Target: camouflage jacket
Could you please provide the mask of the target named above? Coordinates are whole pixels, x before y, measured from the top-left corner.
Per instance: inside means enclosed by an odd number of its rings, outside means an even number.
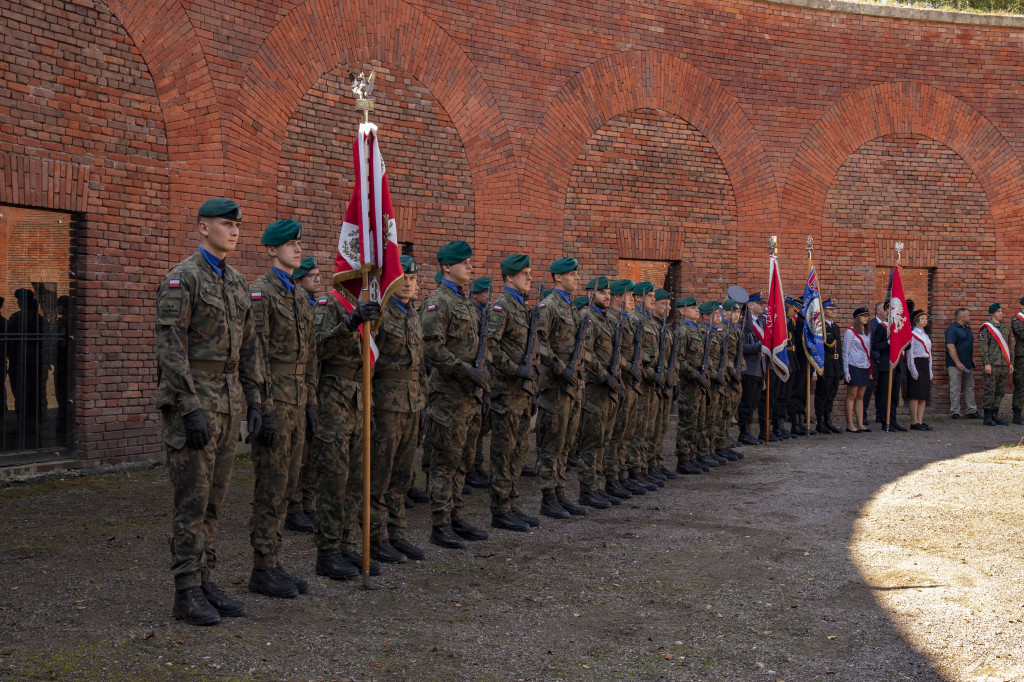
[[[407,312],[403,312],[397,301],[392,297],[383,307],[381,319],[375,341],[380,353],[374,366],[373,383],[373,398],[376,409],[408,413],[417,412],[426,406],[427,380],[423,366],[424,344],[419,312],[410,304],[406,306]]]
[[[606,313],[606,317],[612,330],[613,336],[620,317],[624,317],[623,321],[620,342],[619,377],[628,381],[632,364],[633,350],[633,344],[635,324],[630,324],[629,315],[622,316],[619,308],[609,307]]]
[[[358,330],[350,332],[343,323],[349,312],[332,293],[319,298],[313,314],[320,373],[318,384],[318,424],[316,436],[326,442],[333,442],[346,426],[362,408],[362,343]],[[346,292],[341,293],[350,303],[354,303]]]
[[[492,397],[503,396],[508,400],[520,399],[524,400],[537,393],[537,379],[528,380],[525,391],[523,379],[517,377],[516,373],[524,357],[529,333],[530,309],[505,290],[493,304],[489,315],[487,344],[491,358],[489,368]],[[492,410],[496,406],[492,402]]]
[[[709,357],[707,369],[707,375],[709,379],[714,380],[717,376],[717,371],[722,355],[722,338],[717,329],[712,327],[708,324],[702,322],[702,333],[706,334],[712,331],[709,347]]]
[[[1005,368],[1008,364],[997,341],[991,336],[985,325],[982,325],[979,334],[979,349],[982,365],[991,365],[994,367],[1000,366]],[[1009,325],[1002,323],[997,324],[989,320],[988,323],[996,327],[1002,335],[1009,349],[1010,339],[1010,334]]]
[[[606,311],[602,311],[595,306],[590,311],[587,336],[588,356],[586,366],[586,379],[589,389],[591,384],[603,384],[607,379],[610,367],[613,342],[615,330]]]
[[[640,357],[642,366],[642,377],[649,382],[653,381],[658,351],[658,339],[661,329],[661,322],[656,322],[654,316],[648,312],[644,314],[642,325],[642,336]],[[634,323],[641,315],[640,308],[636,307],[630,314],[630,318]]]
[[[726,362],[726,377],[731,380],[742,380],[742,358],[738,370],[737,365],[737,358],[742,356],[741,330],[738,325],[727,324],[727,336],[726,351],[728,355]]]
[[[677,360],[677,373],[681,381],[685,383],[696,384],[700,375],[703,358],[704,340],[705,336],[697,324],[684,321],[681,326],[680,332],[681,336],[678,352],[680,356]]]
[[[264,371],[263,402],[280,402],[295,405],[316,405],[317,361],[312,309],[309,304],[307,293],[298,286],[290,293],[272,269],[249,285],[256,336]]]
[[[540,346],[541,367],[539,384],[541,391],[563,390],[563,383],[560,377],[571,358],[581,318],[580,313],[567,302],[558,291],[553,291],[542,303],[538,326],[538,342]],[[568,394],[575,400],[580,400],[583,384],[583,374],[584,364],[582,356],[577,364],[577,380],[569,388]],[[580,350],[581,355],[585,352],[585,344]]]
[[[174,408],[184,415],[199,409],[229,414],[241,411],[243,394],[249,404],[260,404],[263,370],[255,334],[249,293],[244,276],[226,264],[222,277],[218,277],[199,250],[171,269],[160,285],[157,292],[156,347],[159,373],[157,408]],[[264,410],[272,410],[274,405],[264,403]]]
[[[1015,360],[1019,358],[1024,358],[1024,323],[1016,313],[1011,319],[1010,325],[1014,339],[1013,344],[1013,356]],[[1008,337],[1006,342],[1010,342]]]
[[[467,375],[475,360],[479,343],[479,332],[478,319],[474,304],[465,297],[461,297],[443,282],[424,302],[421,314],[424,342],[424,359],[432,367],[429,379],[430,392],[465,395],[472,390],[473,386]]]

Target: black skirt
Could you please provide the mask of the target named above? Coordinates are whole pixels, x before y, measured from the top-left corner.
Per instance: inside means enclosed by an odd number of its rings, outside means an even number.
[[[862,368],[850,365],[849,370],[851,380],[848,385],[855,386],[868,386],[870,383],[870,368]]]
[[[930,399],[930,394],[931,380],[929,376],[928,357],[918,357],[914,359],[919,379],[915,379],[908,374],[907,381],[907,396],[909,400],[922,400],[926,401]]]

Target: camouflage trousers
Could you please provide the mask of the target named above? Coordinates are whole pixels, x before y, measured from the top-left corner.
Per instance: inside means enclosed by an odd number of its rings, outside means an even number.
[[[1004,365],[993,365],[991,374],[984,375],[984,392],[983,409],[990,410],[998,410],[1000,406],[1005,393],[1007,381],[1009,377],[1009,367]]]
[[[732,416],[735,412],[732,403],[732,385],[727,379],[724,388],[725,394],[719,396],[719,413],[716,417],[713,445],[713,449],[718,450],[729,448],[729,428],[732,420]]]
[[[533,409],[528,400],[525,415],[519,422],[519,435],[516,450],[513,456],[513,472],[512,485],[509,496],[510,505],[514,507],[519,496],[518,488],[523,468],[526,466],[530,443],[530,435],[533,430]],[[492,443],[494,442],[493,429],[492,423]],[[536,462],[536,451],[533,456]]]
[[[489,476],[490,508],[493,515],[503,515],[514,505],[513,495],[524,461],[529,430],[531,409],[528,397],[509,399],[503,396],[492,396],[492,404],[489,418],[491,435]]]
[[[466,449],[467,442],[476,438],[480,424],[481,408],[479,401],[468,392],[460,394],[435,392],[430,395],[426,413],[429,422],[424,443],[425,456],[429,460],[428,491],[433,526],[449,525],[453,519],[460,520],[464,504],[462,494],[465,477],[472,462],[472,450]]]
[[[169,473],[174,493],[174,511],[170,541],[172,561],[171,570],[176,589],[184,589],[200,585],[216,567],[217,559],[215,544],[219,519],[224,503],[236,455],[240,420],[238,415],[206,411],[211,436],[208,445],[201,450],[193,450],[184,446],[185,437],[181,415],[175,410],[162,410],[162,436],[168,444],[167,458]]]
[[[610,417],[614,405],[606,385],[589,383],[586,390],[585,402],[582,407],[582,418],[580,432],[580,455],[577,467],[577,473],[581,492],[590,492],[603,487],[604,481],[603,467],[604,463],[604,452],[612,425]]]
[[[692,461],[699,456],[698,447],[698,434],[703,424],[706,405],[706,400],[699,384],[687,381],[682,381],[680,387],[675,451],[678,462]]]
[[[289,501],[287,514],[291,515],[301,512],[311,513],[314,509],[315,489],[315,470],[311,462],[310,444],[304,443],[302,459],[298,480],[295,486],[295,493]]]
[[[322,556],[341,551],[355,550],[357,542],[362,496],[362,454],[363,412],[357,408],[358,395],[347,399],[335,399],[329,424],[323,415],[325,391],[320,391],[320,422],[311,449],[316,475],[316,517],[314,527],[314,539],[318,553]]]
[[[492,429],[491,418],[490,412],[487,418],[481,420],[481,425],[476,438],[472,444],[474,448],[474,454],[472,466],[470,470],[475,471],[486,472],[485,461],[486,459],[483,445],[484,437],[491,433]]]
[[[648,470],[664,464],[663,444],[667,432],[670,413],[672,404],[670,398],[666,398],[655,392],[655,406],[657,411],[653,421],[652,437],[649,445],[647,461]]]
[[[1013,384],[1012,405],[1012,409],[1017,410],[1024,408],[1024,357],[1014,358],[1014,371],[1012,375]]]
[[[716,383],[712,382],[710,386],[710,398],[706,399],[706,405],[703,414],[703,421],[697,433],[697,450],[698,456],[710,453],[714,448],[714,439],[716,435],[717,425],[721,412],[721,407],[720,403],[723,396],[719,391]]]
[[[294,494],[298,482],[305,442],[305,405],[296,405],[278,401],[275,406],[278,429],[273,445],[267,446],[255,443],[252,452],[255,480],[251,515],[248,526],[253,555],[255,569],[264,570],[276,567],[282,542],[282,531],[289,502]]]
[[[637,404],[634,422],[635,426],[630,440],[626,448],[626,466],[628,471],[637,470],[642,472],[646,471],[647,454],[653,420],[657,414],[652,414],[653,400],[653,388],[646,380],[639,383],[640,392],[637,396]]]
[[[371,523],[371,540],[378,541],[403,538],[406,525],[405,497],[411,485],[414,472],[419,413],[378,410],[374,413],[375,427],[371,436],[371,492],[370,503]]]
[[[632,438],[635,427],[635,414],[637,403],[637,394],[623,379],[624,385],[620,402],[613,407],[609,416],[610,427],[607,442],[605,446],[604,455],[603,473],[607,481],[617,480],[626,476],[628,472],[625,457],[626,445]]]
[[[540,398],[537,423],[538,469],[541,491],[545,493],[562,492],[566,486],[566,462],[578,429],[580,413],[580,403],[560,388],[546,389]]]

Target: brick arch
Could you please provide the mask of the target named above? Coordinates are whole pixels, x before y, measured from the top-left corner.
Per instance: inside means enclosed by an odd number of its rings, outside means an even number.
[[[997,241],[1006,245],[1009,234],[1024,227],[1024,167],[998,129],[980,113],[963,101],[937,88],[913,81],[895,81],[868,87],[846,96],[823,115],[805,137],[794,159],[783,192],[784,220],[793,235],[820,234],[826,198],[839,170],[848,157],[867,143],[887,135],[909,133],[929,138],[946,146],[963,159],[981,184],[991,206]],[[999,249],[1004,268],[1014,256],[1009,249]]]
[[[547,245],[534,247],[544,255],[557,257],[562,251],[562,221],[567,187],[579,154],[592,135],[616,115],[639,109],[658,109],[675,115],[692,125],[712,144],[724,164],[735,193],[737,213],[737,233],[749,240],[756,234],[765,233],[776,224],[778,215],[777,192],[769,160],[757,134],[735,97],[717,82],[687,62],[666,53],[654,51],[633,51],[614,54],[593,64],[572,78],[557,95],[545,115],[530,150],[529,159],[522,178],[522,194],[530,198],[530,205],[523,205],[523,218],[542,226],[541,232],[556,236]],[[648,257],[658,259],[661,255],[653,253]]]
[[[427,15],[401,0],[385,4],[362,0],[334,4],[328,12],[321,3],[310,0],[294,8],[267,37],[248,70],[239,93],[228,155],[231,162],[263,177],[276,176],[281,149],[289,120],[303,97],[322,75],[345,63],[379,61],[396,66],[422,82],[448,113],[465,147],[473,177],[476,223],[493,227],[514,222],[518,207],[509,208],[509,189],[514,183],[515,165],[510,137],[496,101],[482,75],[457,42]],[[358,120],[355,110],[351,110],[352,135]]]

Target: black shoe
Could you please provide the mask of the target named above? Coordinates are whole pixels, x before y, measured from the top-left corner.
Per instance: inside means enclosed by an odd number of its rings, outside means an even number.
[[[392,548],[403,554],[409,559],[418,561],[425,559],[425,551],[422,549],[401,538],[393,538],[389,541]]]
[[[739,442],[746,445],[758,445],[758,439],[748,432],[743,432],[740,436]]]
[[[977,411],[967,413],[966,418],[971,419],[981,419],[982,417],[983,416],[979,415]]]
[[[712,468],[719,466],[719,462],[718,460],[707,455],[702,456],[697,458],[697,462],[704,466]]]
[[[783,426],[781,425],[777,428],[778,434],[779,432],[781,438],[786,439],[791,439],[795,437]]]
[[[571,515],[576,516],[583,516],[587,515],[587,511],[585,507],[570,502],[565,496],[564,492],[560,491],[556,491],[555,496],[557,501],[560,506]]]
[[[681,471],[685,475],[701,475],[706,472],[704,468],[694,461],[686,461],[680,465],[682,469],[677,468],[677,471]]]
[[[341,555],[359,570],[360,574],[363,569],[363,559],[361,553],[354,551],[343,551]],[[369,563],[369,576],[379,576],[382,571],[381,564],[373,560],[371,555],[371,559]]]
[[[407,494],[404,501],[404,505],[406,509],[413,508],[416,504],[414,500]]]
[[[1018,409],[1014,409],[1012,412],[1012,423],[1015,425],[1024,425],[1024,417],[1022,417],[1022,410]]]
[[[831,430],[827,427],[825,423],[819,420],[815,429],[817,433],[827,435],[832,434]]]
[[[742,458],[742,455],[730,449],[723,449],[721,452],[721,456],[725,457],[729,461],[737,461]]]
[[[993,420],[996,424],[1001,426],[1006,425],[1010,425],[1006,421],[999,418],[999,410],[993,410],[992,417]]]
[[[382,563],[399,564],[404,563],[408,558],[405,554],[397,550],[386,540],[380,540],[370,542],[370,551],[372,559]]]
[[[297,532],[309,533],[313,533],[313,522],[306,514],[300,511],[293,514],[287,514],[284,525],[285,529]]]
[[[990,426],[996,426],[996,425],[992,418],[992,411],[988,409],[984,409],[984,418],[983,425]]]
[[[296,598],[300,592],[294,583],[279,575],[275,569],[269,569],[265,570],[253,569],[248,582],[248,591],[275,598]]]
[[[656,466],[651,468],[646,472],[649,477],[654,479],[657,481],[665,482],[667,480],[667,476],[665,476]]]
[[[899,424],[894,420],[888,424],[889,429],[893,431],[904,432],[908,430]]]
[[[951,415],[951,419],[956,420],[960,420],[961,418],[961,416],[957,413],[955,413]]]
[[[481,489],[485,489],[489,487],[489,482],[488,475],[484,472],[477,470],[475,470],[468,473],[465,479],[466,484],[474,488]]]
[[[923,430],[920,426],[919,424],[914,423],[909,426],[910,431],[911,430]]]
[[[331,554],[317,557],[315,568],[316,575],[325,576],[333,580],[347,580],[356,578],[360,575],[360,571],[355,567],[339,552],[335,552]]]
[[[578,464],[579,455],[577,453],[573,453],[568,456],[566,463],[566,468],[569,469],[575,468]]]
[[[473,487],[467,484],[464,484],[462,491],[463,498],[471,495],[473,491]]]
[[[730,448],[725,451],[730,454],[736,458],[736,460],[741,460],[745,457],[742,452]]]
[[[521,472],[521,477],[526,477],[530,478],[537,477],[537,472],[535,468],[531,467],[524,467]]]
[[[569,518],[570,514],[558,501],[554,493],[544,493],[542,496],[542,502],[540,510],[541,514],[550,518],[559,519],[564,519]]]
[[[611,495],[607,493],[601,489],[596,489],[592,494],[599,497],[607,502],[612,506],[618,506],[622,504],[622,500],[616,496]]]
[[[418,504],[426,503],[429,501],[429,497],[426,492],[415,487],[411,487],[408,492],[408,497]]]
[[[833,433],[838,434],[842,433],[842,430],[832,423],[830,419],[825,422],[825,426]]]
[[[175,596],[172,608],[172,613],[175,617],[183,619],[186,624],[200,626],[217,625],[221,619],[219,612],[208,601],[202,590],[199,586],[176,590]]]
[[[441,547],[451,549],[461,549],[466,547],[468,543],[455,534],[450,526],[445,525],[439,526],[434,525],[428,542]]]
[[[918,425],[920,426],[922,430],[928,431],[932,431],[933,429],[931,426],[926,423],[923,422]]]
[[[488,532],[475,527],[461,519],[452,519],[451,525],[452,530],[459,536],[466,540],[471,542],[487,540],[489,536]]]
[[[802,423],[798,422],[794,422],[793,427],[791,430],[791,433],[798,436],[804,436],[808,435],[808,431]]]
[[[656,468],[663,476],[670,480],[674,480],[678,476],[675,472],[663,465],[658,465]]]
[[[646,488],[630,478],[627,478],[621,481],[621,485],[634,496],[640,496],[644,495],[648,492]]]
[[[275,572],[279,578],[290,582],[294,584],[300,595],[308,593],[308,582],[302,579],[296,578],[287,573],[281,564],[279,563],[275,568],[271,570]]]
[[[520,532],[527,532],[529,526],[523,521],[509,512],[498,515],[492,515],[491,523],[491,527],[506,530]]]
[[[729,461],[727,457],[725,457],[724,452],[720,450],[716,450],[710,455],[718,461],[720,466],[726,465]]]
[[[201,589],[208,603],[223,617],[240,617],[246,615],[246,607],[244,603],[238,600],[234,600],[228,597],[214,582],[211,581],[202,583]]]
[[[605,491],[607,496],[615,497],[621,500],[632,498],[632,494],[617,481],[606,483]]]
[[[514,515],[524,522],[530,527],[540,527],[540,519],[536,517],[528,515],[519,508],[514,506],[510,509],[510,513]]]
[[[596,509],[606,509],[612,506],[611,504],[602,498],[591,492],[587,492],[581,491],[579,497],[579,505],[589,506]]]
[[[654,479],[650,477],[644,472],[637,473],[637,475],[635,480],[641,485],[651,492],[657,491],[659,487],[658,482]]]

